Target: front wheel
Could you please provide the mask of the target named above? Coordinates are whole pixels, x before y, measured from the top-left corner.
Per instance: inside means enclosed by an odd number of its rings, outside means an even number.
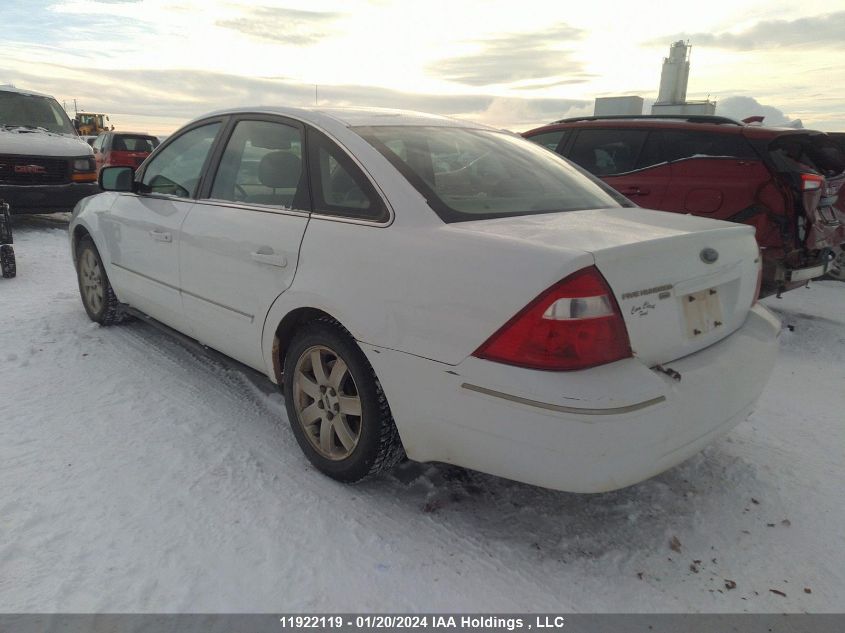
[[[109,281],[99,253],[92,239],[87,236],[81,239],[77,247],[77,272],[79,289],[83,305],[89,317],[94,321],[106,326],[122,322],[125,317],[115,294]]]
[[[324,474],[343,482],[355,482],[365,477],[388,469],[397,463],[404,453],[387,401],[369,362],[350,336],[339,326],[329,321],[316,321],[306,325],[295,334],[287,351],[284,364],[284,393],[287,412],[293,433],[306,456]]]

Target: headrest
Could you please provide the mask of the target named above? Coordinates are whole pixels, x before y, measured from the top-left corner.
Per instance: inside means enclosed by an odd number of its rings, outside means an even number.
[[[287,151],[275,151],[267,154],[263,157],[259,165],[258,174],[261,184],[270,188],[296,188],[299,182],[302,168],[302,159]]]

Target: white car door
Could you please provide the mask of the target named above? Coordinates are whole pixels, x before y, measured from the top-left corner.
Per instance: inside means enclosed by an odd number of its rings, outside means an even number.
[[[178,330],[189,333],[184,317],[180,293],[179,252],[182,225],[193,203],[204,167],[222,123],[218,120],[201,124],[175,137],[149,164],[142,175],[138,193],[121,194],[111,209],[102,219],[104,234],[111,263],[111,280],[121,300]]]
[[[229,125],[228,138],[214,175],[204,186],[204,193],[191,210],[183,226],[180,259],[183,304],[194,338],[254,368],[263,369],[261,338],[265,317],[273,301],[290,286],[297,268],[300,245],[311,214],[304,155],[304,129],[301,123],[275,117],[254,115],[233,120]]]

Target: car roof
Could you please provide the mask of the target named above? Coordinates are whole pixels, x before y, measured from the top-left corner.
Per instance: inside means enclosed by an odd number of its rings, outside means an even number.
[[[257,106],[235,108],[215,111],[199,117],[195,121],[214,116],[237,114],[277,114],[293,118],[319,126],[330,120],[334,124],[339,123],[345,127],[396,126],[428,126],[485,129],[496,129],[481,124],[450,117],[408,110],[380,108],[349,107],[339,108],[271,106]]]
[[[750,125],[739,123],[730,123],[728,119],[721,123],[702,120],[686,120],[682,118],[662,118],[658,116],[644,116],[642,117],[592,117],[558,121],[526,131],[524,134],[534,134],[565,129],[600,128],[677,129],[732,134],[742,134],[750,138],[772,138],[785,134],[820,133],[814,129]]]
[[[55,98],[50,95],[30,90],[24,89],[20,89],[10,84],[0,84],[0,91],[38,97]]]
[[[153,135],[146,132],[129,131],[121,130],[112,130],[105,132],[103,134],[121,135],[146,137],[157,138]]]

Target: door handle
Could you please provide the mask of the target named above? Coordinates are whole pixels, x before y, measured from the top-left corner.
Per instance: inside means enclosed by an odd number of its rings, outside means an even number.
[[[284,255],[278,255],[270,253],[254,252],[250,254],[254,262],[283,268],[287,266],[287,261]]]
[[[172,234],[169,232],[165,232],[156,230],[152,230],[148,233],[154,240],[168,243],[172,242]]]
[[[648,195],[650,192],[646,189],[642,189],[636,186],[632,186],[627,188],[620,191],[623,195],[629,196]]]

